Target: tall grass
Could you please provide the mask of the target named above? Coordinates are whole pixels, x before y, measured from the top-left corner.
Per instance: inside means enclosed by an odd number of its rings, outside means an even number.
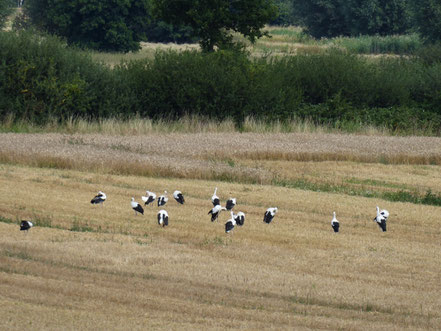
[[[28,120],[16,119],[10,114],[0,124],[0,132],[29,133],[47,133],[90,134],[97,133],[111,135],[139,135],[157,133],[203,133],[207,132],[216,133],[246,132],[255,133],[350,133],[366,135],[388,136],[393,135],[406,135],[411,132],[400,132],[391,130],[383,126],[366,125],[360,122],[340,122],[324,124],[318,124],[308,119],[294,119],[287,121],[276,120],[272,121],[266,121],[247,116],[240,128],[236,126],[234,121],[228,118],[220,121],[197,115],[186,115],[178,120],[168,119],[161,119],[155,120],[136,116],[125,120],[116,118],[88,119],[69,117],[66,121],[60,122],[57,118],[53,118],[45,123],[40,125]],[[414,135],[429,135],[432,131],[416,128],[410,133]]]

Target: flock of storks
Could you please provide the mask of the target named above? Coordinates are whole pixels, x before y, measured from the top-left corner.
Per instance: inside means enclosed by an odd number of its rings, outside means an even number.
[[[236,198],[229,198],[226,202],[225,208],[221,206],[219,197],[217,195],[217,186],[211,199],[213,207],[208,213],[211,217],[211,222],[214,222],[219,216],[222,211],[231,211],[231,217],[225,224],[225,232],[230,233],[236,225],[243,226],[245,221],[245,215],[242,211],[235,214],[232,210],[236,204]],[[389,212],[386,210],[381,210],[377,205],[376,209],[377,213],[374,220],[379,226],[383,232],[386,232],[386,222],[389,216]],[[157,215],[158,224],[163,227],[168,225],[169,219],[167,211],[162,208]],[[278,210],[278,207],[271,207],[266,210],[263,220],[267,224],[271,223]],[[141,197],[145,207],[156,200],[156,194],[146,190],[146,195]],[[104,192],[99,191],[97,195],[91,200],[91,204],[103,204],[106,200],[107,196]],[[138,213],[144,215],[144,210],[141,204],[137,203],[133,196],[131,199],[131,206],[137,216]],[[167,191],[164,191],[164,194],[158,197],[157,200],[158,207],[162,207],[168,202]],[[339,222],[336,217],[336,213],[334,210],[331,222],[332,229],[337,233],[340,227]],[[181,191],[176,190],[173,194],[174,199],[180,204],[184,204],[185,200]],[[33,222],[22,220],[20,226],[20,230],[28,231],[33,226]]]

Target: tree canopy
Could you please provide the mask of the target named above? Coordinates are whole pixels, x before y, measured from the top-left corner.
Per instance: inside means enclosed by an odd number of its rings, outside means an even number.
[[[106,1],[96,0],[33,0],[25,3],[25,10],[34,25],[49,32],[65,37],[69,43],[100,50],[126,52],[140,49],[139,41],[145,38],[144,34],[150,18],[150,0],[110,0]]]
[[[345,36],[370,35],[377,34],[382,35],[402,33],[408,29],[409,25],[409,16],[407,0],[297,0],[294,2],[296,8],[304,20],[307,32],[316,38],[326,37]]]
[[[200,44],[202,49],[207,52],[213,51],[215,46],[223,48],[233,45],[233,41],[232,32],[239,32],[252,42],[266,34],[262,30],[265,24],[269,22],[277,16],[277,8],[271,0],[154,0],[156,12],[159,18],[169,23],[177,25],[182,24],[191,26],[200,40]]]
[[[433,43],[441,41],[441,0],[412,0],[413,4],[415,16],[415,22],[420,33],[423,38],[427,41]]]

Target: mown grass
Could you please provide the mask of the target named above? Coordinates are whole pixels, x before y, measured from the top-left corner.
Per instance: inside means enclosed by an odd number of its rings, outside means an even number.
[[[29,329],[28,321],[16,314],[16,306],[32,320],[31,328],[135,328],[139,326],[157,329],[215,328],[230,329],[300,328],[311,329],[364,329],[369,328],[438,329],[441,322],[438,296],[439,284],[436,277],[439,261],[437,207],[368,199],[363,197],[307,191],[271,185],[256,185],[179,179],[113,175],[67,170],[33,168],[1,164],[0,176],[0,213],[4,222],[0,221],[0,277],[2,294],[0,300],[5,328]],[[143,217],[133,215],[129,201],[133,194],[137,200],[146,188],[158,192],[164,189],[180,188],[186,196],[186,204],[182,206],[170,200],[165,207],[171,216],[169,227],[163,229],[157,225],[155,217],[158,207],[149,205]],[[236,209],[246,212],[245,225],[225,236],[223,224],[229,215],[221,215],[219,221],[212,224],[206,216],[214,186],[219,188],[218,194],[223,201],[231,195],[238,198]],[[372,221],[377,203],[391,212],[387,233],[382,233]],[[16,215],[20,219],[50,219],[26,233],[20,232],[14,219]],[[271,225],[262,224],[263,213],[268,204],[277,204],[279,212]],[[99,188],[107,193],[108,200],[103,207],[90,205],[90,198]],[[341,233],[335,235],[329,225],[334,209],[341,224]],[[415,173],[410,180],[420,180]]]

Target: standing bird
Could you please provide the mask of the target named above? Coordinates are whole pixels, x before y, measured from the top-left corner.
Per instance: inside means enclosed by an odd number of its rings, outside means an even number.
[[[142,196],[141,198],[145,203],[145,205],[149,205],[150,203],[154,202],[154,201],[156,198],[156,194],[152,192],[148,191],[146,191],[146,196]]]
[[[158,220],[158,224],[164,226],[162,227],[168,226],[168,215],[167,211],[163,210],[160,210],[157,215]]]
[[[226,209],[228,210],[232,210],[236,204],[236,198],[231,198],[227,200],[226,205]]]
[[[217,218],[222,210],[226,210],[226,208],[224,207],[219,206],[221,205],[216,205],[207,213],[210,214],[211,214],[211,222],[214,222]]]
[[[158,199],[158,207],[162,206],[166,204],[168,200],[167,193],[167,191],[164,191],[164,195],[161,195]]]
[[[212,198],[212,202],[213,206],[221,205],[220,204],[220,200],[216,194],[217,190],[217,187],[216,187],[213,194]]]
[[[134,200],[134,197],[132,197],[131,200],[131,206],[135,212],[135,215],[137,215],[137,213],[141,213],[142,215],[144,214],[144,210],[141,205]]]
[[[20,226],[20,231],[28,231],[32,226],[33,228],[33,223],[29,221],[22,220]]]
[[[277,213],[278,209],[277,207],[272,207],[274,208],[268,208],[265,213],[263,221],[268,224],[271,223],[276,213]]]
[[[236,224],[236,221],[233,213],[231,210],[231,219],[226,222],[225,227],[225,232],[228,233],[233,230]]]
[[[243,212],[239,212],[235,215],[234,220],[235,220],[237,225],[239,226],[243,226],[245,219],[245,214]]]
[[[376,210],[377,214],[374,220],[379,226],[382,230],[384,232],[386,232],[386,222],[389,216],[389,212],[386,210],[381,210],[381,212],[379,208],[377,205]]]
[[[182,204],[184,204],[185,200],[183,195],[181,191],[176,190],[173,194],[174,199],[179,203]]]
[[[336,213],[334,210],[333,214],[333,218],[331,222],[331,225],[335,233],[339,232],[339,222],[336,218]]]
[[[99,191],[97,195],[91,200],[91,204],[102,204],[102,206],[106,199],[106,194],[104,193],[105,192]]]

